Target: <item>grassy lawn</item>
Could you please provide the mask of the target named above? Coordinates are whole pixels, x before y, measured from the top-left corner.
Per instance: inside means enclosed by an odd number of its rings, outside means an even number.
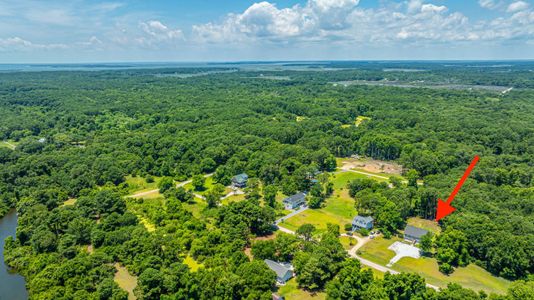
[[[161,179],[160,177],[154,177],[154,182],[150,183],[147,183],[145,178],[138,176],[134,177],[130,175],[128,175],[125,182],[128,184],[128,190],[132,192],[139,193],[152,190],[159,188],[157,187],[158,183]]]
[[[340,241],[343,246],[345,250],[348,250],[354,247],[356,244],[357,243],[355,239],[350,237],[342,236],[340,237]]]
[[[189,255],[184,259],[183,263],[187,265],[190,269],[192,272],[196,272],[200,267],[203,267],[203,264],[197,262],[194,258]]]
[[[16,146],[16,143],[12,141],[0,141],[0,147],[3,147],[8,148],[12,150],[15,150]]]
[[[353,180],[356,179],[369,178],[378,180],[379,178],[374,177],[370,177],[365,175],[346,171],[348,172],[343,172],[335,174],[330,179],[334,186],[334,190],[339,191],[343,189],[346,189],[348,183]]]
[[[71,206],[75,204],[77,200],[78,199],[72,198],[67,199],[69,200],[64,201],[64,202],[62,206]]]
[[[205,178],[205,183],[204,185],[205,189],[201,191],[195,191],[193,186],[191,182],[184,185],[184,188],[187,190],[193,190],[195,193],[203,195],[212,188],[215,183],[212,177],[211,176]],[[224,193],[227,194],[233,190],[227,186]]]
[[[322,292],[314,293],[313,294],[298,288],[297,283],[295,278],[290,279],[285,285],[280,287],[277,293],[281,296],[285,297],[286,300],[307,300],[311,299],[316,300],[322,300],[326,299],[326,293]]]
[[[407,220],[407,224],[410,225],[425,229],[426,230],[433,232],[434,234],[438,234],[441,232],[441,228],[439,226],[437,222],[429,220],[423,219],[416,217],[412,217],[414,218],[410,218]]]
[[[245,199],[245,195],[243,194],[239,195],[233,195],[222,200],[221,199],[221,204],[224,205],[229,205],[230,203],[243,201]]]
[[[135,300],[136,298],[133,292],[133,291],[137,285],[137,277],[131,275],[126,268],[117,263],[114,265],[117,271],[114,276],[114,280],[120,288],[128,292],[128,300]]]
[[[448,276],[439,272],[438,265],[436,259],[424,257],[417,259],[405,257],[393,265],[392,269],[403,272],[408,272],[417,273],[424,277],[428,283],[441,287],[445,287],[450,282],[457,283],[465,287],[476,291],[483,290],[490,293],[505,293],[511,283],[503,278],[495,277],[485,270],[473,264],[471,264],[466,267],[457,268],[454,273]],[[376,239],[368,243],[360,249],[361,257],[365,258],[385,266],[395,254],[392,250],[387,249],[391,244],[401,239],[395,238],[388,240],[378,236]]]
[[[424,257],[420,259],[415,259],[407,257],[402,259],[393,266],[395,270],[401,271],[418,273],[426,279],[428,283],[441,287],[446,287],[447,283],[452,282],[457,283],[465,287],[476,291],[483,290],[487,292],[501,294],[505,293],[511,282],[499,277],[495,277],[485,270],[473,264],[455,269],[454,273],[448,276],[441,273],[438,269],[437,259]]]
[[[363,258],[367,259],[382,265],[387,265],[391,259],[395,256],[395,252],[387,248],[396,241],[401,241],[401,239],[394,237],[388,240],[380,236],[369,242],[359,249],[360,254],[359,255]]]
[[[203,218],[202,217],[202,211],[207,207],[207,203],[201,199],[195,198],[194,197],[193,202],[184,203],[182,204],[185,209],[193,214],[193,216],[199,219]]]

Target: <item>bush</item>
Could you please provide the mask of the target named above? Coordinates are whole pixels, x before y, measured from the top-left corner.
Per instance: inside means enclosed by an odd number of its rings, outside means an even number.
[[[439,269],[439,271],[447,275],[451,274],[453,271],[453,267],[447,263],[442,263],[444,264],[440,264]]]
[[[153,183],[155,181],[153,176],[149,175],[148,174],[145,178],[146,182],[149,183]]]
[[[369,230],[365,228],[361,228],[359,231],[359,232],[363,237],[364,235],[364,237],[369,235]]]
[[[350,223],[346,223],[344,226],[344,230],[348,232],[352,231],[352,224]]]

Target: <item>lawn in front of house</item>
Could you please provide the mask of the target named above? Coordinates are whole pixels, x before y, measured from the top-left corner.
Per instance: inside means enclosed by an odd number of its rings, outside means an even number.
[[[186,190],[191,190],[195,193],[202,195],[203,195],[209,191],[215,184],[215,183],[212,176],[208,177],[205,177],[205,181],[204,188],[202,191],[195,191],[191,181],[183,186]],[[227,187],[226,186],[224,194],[227,194],[231,192],[232,190],[231,188]]]
[[[318,209],[308,209],[290,218],[283,221],[280,225],[281,226],[291,230],[295,230],[303,224],[312,224],[320,231],[326,230],[327,224],[330,223],[339,225],[341,230],[343,230],[345,224],[352,222],[352,218],[356,215],[356,211],[353,202],[349,199],[335,197],[331,197],[325,201],[325,207]]]
[[[425,278],[428,283],[441,287],[446,287],[449,282],[456,283],[476,291],[483,290],[490,293],[505,293],[511,282],[504,279],[494,276],[484,269],[473,264],[464,267],[456,268],[452,274],[447,276],[438,271],[438,264],[435,258],[423,257],[416,259],[409,257],[403,257],[391,267],[395,271],[417,273]],[[396,241],[402,240],[395,237],[388,240],[382,237],[378,237],[366,244],[358,251],[361,257],[385,266],[395,255],[394,251],[387,248]]]
[[[298,288],[298,285],[295,278],[290,279],[284,286],[279,287],[277,294],[284,297],[287,300],[322,300],[326,299],[326,293],[322,292],[311,293],[307,291]]]

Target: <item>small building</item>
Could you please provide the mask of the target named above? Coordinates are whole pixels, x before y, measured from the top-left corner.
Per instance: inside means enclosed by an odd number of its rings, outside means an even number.
[[[301,192],[284,199],[283,202],[285,209],[289,210],[293,210],[298,208],[306,204],[306,193],[302,192]]]
[[[267,259],[264,260],[264,261],[270,269],[274,271],[276,274],[277,278],[276,278],[278,283],[280,284],[284,284],[290,279],[293,277],[293,267],[291,264],[287,263],[283,263],[277,262]]]
[[[285,300],[285,299],[284,297],[274,293],[272,295],[272,300]]]
[[[428,231],[424,229],[409,225],[407,225],[404,231],[404,240],[412,242],[419,243],[422,237],[428,233]]]
[[[235,187],[242,188],[246,187],[246,186],[248,179],[248,175],[244,173],[237,175],[232,178],[232,185]]]
[[[370,230],[373,228],[374,219],[370,216],[355,216],[352,222],[352,229],[353,231],[357,231],[363,228]]]

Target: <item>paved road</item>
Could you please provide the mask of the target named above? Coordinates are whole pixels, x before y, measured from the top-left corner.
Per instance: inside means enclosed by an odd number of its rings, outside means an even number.
[[[285,220],[286,220],[308,209],[307,205],[302,207],[301,206],[298,210],[294,211],[287,215],[275,221],[275,225],[277,225]]]

